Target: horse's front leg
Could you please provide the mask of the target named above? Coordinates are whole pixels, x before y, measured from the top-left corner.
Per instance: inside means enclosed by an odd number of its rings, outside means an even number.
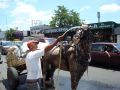
[[[76,90],[76,89],[78,85],[79,79],[78,80],[76,76],[78,76],[76,71],[72,71],[71,73],[70,71],[71,77],[71,88],[72,90]]]
[[[76,90],[78,85],[79,81],[83,75],[86,69],[87,69],[87,65],[76,64],[77,68],[75,68],[70,72],[71,76],[71,86],[72,90]]]

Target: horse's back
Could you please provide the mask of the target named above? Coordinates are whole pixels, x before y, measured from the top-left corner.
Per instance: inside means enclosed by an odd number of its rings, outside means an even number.
[[[49,54],[54,55],[58,55],[60,51],[60,47],[56,46],[51,50],[50,49]]]

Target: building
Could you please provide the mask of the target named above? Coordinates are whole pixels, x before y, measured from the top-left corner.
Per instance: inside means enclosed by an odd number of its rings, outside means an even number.
[[[34,26],[30,27],[30,35],[33,36],[40,35],[38,34],[43,33],[43,30],[48,29],[50,29],[50,26],[46,25],[37,25],[39,26]]]
[[[118,24],[112,21],[106,21],[108,22],[93,23],[87,25],[89,26],[91,31],[93,34],[94,39],[93,42],[115,42],[120,43],[120,24]],[[45,34],[46,37],[57,37],[62,34],[70,28],[52,28],[48,26],[46,27],[42,25],[43,26],[39,26],[31,27],[31,32],[32,34],[30,35],[33,35],[41,33]],[[70,32],[69,35],[73,35],[74,33],[75,32]]]
[[[119,39],[120,33],[117,32],[120,32],[120,24],[118,24],[112,21],[108,21],[108,22],[93,23],[87,25],[90,27],[90,28],[92,32],[95,39],[94,38],[94,42],[120,42],[118,40],[120,39],[120,37]]]
[[[0,40],[5,40],[5,31],[0,31]]]

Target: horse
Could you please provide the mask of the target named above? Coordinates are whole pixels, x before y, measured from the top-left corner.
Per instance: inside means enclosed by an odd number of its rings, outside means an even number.
[[[72,30],[76,32],[75,33],[72,37],[72,39],[69,43],[68,41],[68,45],[59,45],[57,46],[47,53],[46,53],[42,59],[43,77],[44,75],[45,80],[44,80],[47,86],[47,83],[46,82],[51,80],[52,84],[54,84],[53,76],[56,69],[60,69],[65,71],[69,71],[70,72],[71,80],[71,90],[76,90],[78,85],[79,81],[83,75],[84,73],[87,69],[91,58],[90,55],[90,47],[91,43],[90,36],[90,31],[89,27],[82,26],[78,27],[77,27]]]

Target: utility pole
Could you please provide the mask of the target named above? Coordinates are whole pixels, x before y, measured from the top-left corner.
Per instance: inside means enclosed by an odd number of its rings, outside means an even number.
[[[100,12],[97,12],[98,23],[100,23]]]
[[[8,30],[8,26],[7,17],[6,15],[6,30]]]

